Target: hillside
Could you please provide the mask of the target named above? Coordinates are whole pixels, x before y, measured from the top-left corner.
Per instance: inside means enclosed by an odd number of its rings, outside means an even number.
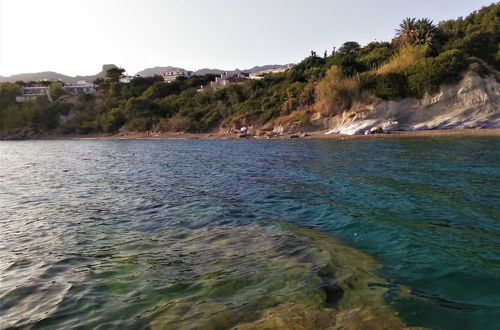
[[[332,117],[326,117],[314,112],[307,125],[297,125],[297,122],[287,122],[274,126],[274,132],[281,134],[296,134],[308,129],[315,130],[328,130],[325,134],[345,134],[349,135],[362,134],[368,129],[375,126],[381,127],[384,131],[409,131],[484,128],[500,129],[500,84],[493,76],[481,76],[473,71],[467,71],[461,81],[457,84],[442,85],[438,93],[420,98],[408,98],[390,101],[378,99],[362,108],[353,109]]]
[[[238,69],[230,70],[215,69],[205,68],[194,71],[193,75],[201,76],[209,74],[216,74],[220,75],[226,72],[233,73],[246,72],[250,73],[262,71],[271,69],[280,68],[284,68],[289,66],[292,64],[282,65],[275,64],[275,65],[256,66],[249,69],[242,70]],[[140,71],[135,74],[144,77],[150,77],[155,75],[159,75],[163,71],[168,71],[176,68],[175,67],[169,66],[164,67],[158,66],[157,67],[149,68]]]
[[[346,41],[339,49],[322,58],[313,53],[286,72],[266,75],[265,79],[240,81],[219,89],[206,89],[202,92],[196,92],[200,85],[207,85],[216,78],[214,74],[198,75],[188,78],[182,78],[167,84],[157,77],[141,77],[126,85],[119,82],[120,70],[109,70],[95,97],[82,97],[79,103],[63,101],[50,104],[46,99],[15,105],[15,95],[20,87],[14,84],[0,84],[0,130],[3,135],[15,129],[28,128],[34,131],[84,134],[104,132],[113,133],[120,131],[205,132],[226,131],[249,125],[263,131],[287,132],[326,129],[343,133],[359,133],[371,126],[382,124],[390,119],[399,122],[399,129],[427,129],[461,127],[498,127],[500,60],[500,4],[493,4],[472,13],[468,17],[436,23],[424,18],[404,18],[391,41],[373,42],[363,46],[353,41]],[[263,70],[260,66],[251,70]]]
[[[81,81],[86,81],[91,82],[98,78],[104,78],[106,74],[107,69],[111,68],[116,66],[112,64],[105,64],[102,68],[101,72],[94,75],[86,76],[69,76],[51,71],[34,73],[28,73],[18,74],[6,77],[0,76],[0,82],[11,82],[22,81],[26,82],[35,81],[41,81],[45,80],[52,81],[62,81],[66,83],[71,83]]]
[[[170,66],[163,67],[161,66],[157,66],[152,68],[147,68],[136,73],[135,75],[137,75],[143,77],[151,77],[159,74],[164,71],[170,71],[177,68]]]

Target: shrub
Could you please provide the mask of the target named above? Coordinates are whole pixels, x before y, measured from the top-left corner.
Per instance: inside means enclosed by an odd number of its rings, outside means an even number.
[[[191,119],[184,117],[178,116],[174,116],[176,117],[173,117],[168,120],[168,124],[166,126],[170,131],[179,132],[188,132],[193,130],[196,126],[196,122],[195,122]]]
[[[371,69],[375,69],[379,67],[393,55],[394,51],[391,47],[387,46],[376,48],[373,49],[365,55],[361,56],[359,60],[365,67]]]
[[[299,104],[299,106],[306,106],[313,105],[315,102],[315,82],[311,81],[305,85],[300,93],[298,98]]]
[[[50,84],[49,91],[51,98],[55,101],[61,97],[62,96],[66,94],[66,91],[65,91],[62,83],[60,82],[54,82]]]
[[[152,125],[152,119],[148,117],[141,117],[139,118],[134,118],[127,122],[125,126],[127,130],[132,131],[145,131],[151,129]]]
[[[111,132],[115,131],[119,129],[124,125],[126,121],[126,117],[125,113],[122,109],[118,108],[114,108],[106,114],[103,121],[103,127],[106,132]]]
[[[0,132],[7,132],[13,129],[24,126],[28,125],[31,121],[31,114],[27,113],[27,111],[21,108],[15,104],[12,104],[8,106],[0,109]]]
[[[0,83],[0,111],[7,107],[8,105],[15,104],[16,100],[16,96],[19,92],[20,87],[16,84],[10,83]]]
[[[333,66],[328,70],[324,79],[317,84],[316,93],[317,107],[323,114],[334,115],[351,108],[354,101],[360,94],[360,82],[358,77],[346,77],[339,68],[338,66]]]
[[[362,89],[367,90],[377,97],[387,100],[391,99],[395,99],[407,97],[410,93],[408,85],[408,81],[406,75],[401,73],[389,72],[391,73],[380,74],[382,75],[368,74],[360,75],[360,79],[362,83]]]
[[[74,131],[75,131],[80,134],[86,134],[98,131],[99,127],[98,121],[94,120],[88,120],[90,121],[85,121],[77,123],[74,124]]]
[[[399,72],[409,67],[425,57],[428,51],[429,47],[425,45],[421,45],[419,46],[407,46],[400,49],[395,55],[390,58],[388,62],[380,66],[376,71],[377,74],[383,74],[393,72]]]
[[[469,64],[469,69],[477,73],[481,76],[483,77],[488,75],[495,71],[495,69],[490,66],[485,62],[481,59],[476,57],[471,57],[469,58],[470,66]]]
[[[282,125],[294,123],[298,122],[302,124],[309,124],[310,122],[310,111],[306,110],[297,110],[299,111],[295,111],[288,115],[279,117],[274,120],[275,125]]]
[[[450,50],[442,53],[437,57],[424,59],[407,69],[408,78],[408,82],[411,92],[414,96],[421,97],[427,92],[432,94],[438,92],[441,85],[447,83],[452,83],[457,82],[461,79],[463,70],[467,68],[468,62],[463,52],[458,50]]]
[[[160,118],[156,120],[156,121],[153,125],[152,130],[156,132],[164,131],[168,131],[169,129],[169,118]]]

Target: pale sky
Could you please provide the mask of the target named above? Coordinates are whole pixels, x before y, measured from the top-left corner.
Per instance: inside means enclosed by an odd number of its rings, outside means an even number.
[[[295,63],[300,61],[314,50],[319,54],[352,40],[364,44],[374,40],[389,41],[394,35],[394,31],[404,17],[426,17],[438,21],[467,15],[471,12],[493,2],[478,0],[415,0],[411,1],[391,0],[0,0],[0,75],[6,76],[19,73],[54,71],[69,75],[88,75],[98,73],[103,64],[115,64],[126,69],[129,74],[154,66],[177,66],[192,70],[208,67],[228,70],[237,68],[245,69],[258,65]]]

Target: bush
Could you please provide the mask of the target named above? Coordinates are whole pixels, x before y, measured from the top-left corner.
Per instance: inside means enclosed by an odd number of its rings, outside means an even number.
[[[128,118],[137,118],[150,116],[158,112],[159,108],[158,104],[149,99],[141,98],[130,98],[127,102],[125,108]]]
[[[493,68],[483,61],[482,59],[474,57],[470,57],[469,59],[470,65],[469,64],[469,69],[477,73],[481,76],[483,77],[488,75],[495,71],[494,68]]]
[[[49,88],[49,92],[52,99],[55,101],[61,97],[62,96],[66,94],[66,92],[61,82],[52,82]]]
[[[167,126],[168,130],[176,132],[188,132],[194,130],[196,126],[196,122],[195,122],[191,119],[184,117],[176,116],[169,119],[168,122]]]
[[[290,72],[290,77],[291,81],[296,82],[307,82],[308,79],[317,77],[322,74],[322,70],[325,63],[325,59],[314,56],[311,56],[294,66]]]
[[[80,122],[74,124],[72,128],[68,130],[73,130],[80,134],[86,134],[96,132],[99,130],[99,125],[97,121],[95,120],[90,120],[86,121]]]
[[[16,100],[16,96],[19,92],[20,87],[16,84],[10,83],[0,83],[0,110],[1,110],[7,107],[8,105],[15,104]]]
[[[379,47],[375,47],[365,54],[359,57],[359,62],[361,62],[366,68],[371,69],[376,69],[382,65],[385,62],[392,56],[394,52],[393,48],[389,45],[381,44]],[[372,43],[367,46],[368,47],[371,45],[376,43]]]
[[[463,52],[458,50],[450,50],[442,53],[437,57],[424,59],[407,69],[409,87],[413,96],[421,97],[427,92],[431,94],[439,91],[441,85],[447,83],[454,83],[460,81],[463,70],[467,68],[468,62]]]
[[[134,118],[127,122],[125,126],[127,130],[132,131],[146,131],[152,128],[152,118],[147,117],[141,117],[139,118]]]
[[[116,131],[122,127],[125,124],[126,120],[126,116],[124,111],[119,108],[114,108],[106,114],[103,121],[103,127],[106,132],[111,132]]]
[[[393,72],[399,72],[404,70],[413,65],[418,61],[426,57],[429,47],[424,45],[419,46],[407,46],[401,49],[393,56],[392,56],[388,62],[380,66],[376,71],[377,74],[383,74]]]
[[[295,111],[288,115],[276,118],[273,122],[277,125],[284,125],[294,123],[309,124],[310,122],[310,112],[306,110],[297,110],[299,111]]]
[[[13,129],[24,126],[28,125],[31,121],[32,115],[25,110],[15,104],[10,105],[0,109],[0,132],[7,132]]]
[[[323,114],[334,115],[346,110],[350,109],[354,101],[360,95],[360,81],[358,77],[346,77],[338,66],[334,66],[328,70],[324,79],[317,84],[316,93],[316,98],[317,102],[316,105]]]
[[[362,82],[362,89],[367,90],[377,97],[381,98],[385,100],[402,98],[406,97],[410,94],[407,77],[401,73],[389,72],[391,73],[380,74],[382,75],[369,74],[361,75],[360,79]]]

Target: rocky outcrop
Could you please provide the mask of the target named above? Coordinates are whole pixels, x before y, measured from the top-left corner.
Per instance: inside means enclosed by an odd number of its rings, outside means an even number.
[[[410,98],[397,101],[381,101],[361,111],[349,111],[331,119],[328,125],[330,129],[327,133],[353,134],[362,134],[365,130],[377,125],[386,130],[407,130],[411,131],[420,130],[466,128],[500,128],[500,85],[494,77],[481,77],[473,71],[468,71],[460,83],[453,85],[446,85],[441,88],[440,92],[434,95],[426,95],[421,99]]]
[[[301,121],[290,122],[274,125],[273,133],[277,135],[298,134],[303,134],[303,132],[306,132],[323,130],[329,127],[328,124],[328,118],[323,117],[320,113],[315,113],[307,118],[307,122]]]

